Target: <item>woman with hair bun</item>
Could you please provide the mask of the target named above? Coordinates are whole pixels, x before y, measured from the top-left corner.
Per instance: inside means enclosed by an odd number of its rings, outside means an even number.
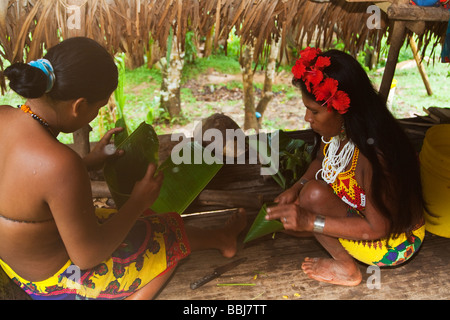
[[[267,219],[280,219],[287,231],[296,235],[313,235],[328,252],[332,258],[306,258],[301,268],[309,277],[321,281],[342,285],[354,286],[361,282],[362,276],[355,259],[369,265],[386,266],[397,266],[410,259],[419,248],[424,238],[425,229],[423,216],[424,206],[417,155],[409,140],[373,87],[363,68],[352,56],[337,50],[323,52],[319,49],[308,47],[300,53],[300,57],[292,69],[294,75],[293,84],[300,89],[306,110],[305,119],[317,135],[317,144],[313,153],[315,157],[307,171],[295,185],[277,197],[278,205],[269,209]]]
[[[162,173],[156,174],[156,165],[150,165],[144,177],[136,183],[129,200],[117,211],[104,217],[94,208],[88,169],[101,168],[108,157],[120,157],[123,152],[119,150],[111,156],[102,151],[119,129],[111,129],[84,159],[56,139],[59,132],[71,133],[85,126],[97,116],[99,109],[105,105],[118,84],[118,72],[114,60],[106,50],[93,40],[80,37],[66,40],[50,49],[44,58],[27,64],[14,63],[4,71],[11,88],[27,100],[20,108],[0,105],[0,118],[3,124],[0,128],[0,238],[0,266],[32,299],[148,299],[154,296],[171,275],[178,262],[194,250],[217,249],[227,258],[236,254],[236,238],[245,226],[245,213],[241,210],[222,228],[215,230],[204,230],[185,226],[177,213],[151,215],[147,210],[158,197],[163,178]]]

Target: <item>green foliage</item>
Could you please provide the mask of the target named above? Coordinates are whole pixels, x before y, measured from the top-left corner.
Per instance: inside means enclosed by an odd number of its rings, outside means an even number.
[[[185,63],[192,63],[196,60],[197,56],[197,48],[195,42],[195,34],[193,31],[189,31],[186,33],[185,44],[185,55],[184,57]]]
[[[124,107],[125,105],[126,100],[124,91],[124,87],[126,78],[125,62],[126,56],[123,52],[122,54],[116,57],[115,59],[118,70],[119,75],[118,78],[118,86],[115,91],[114,95],[117,105],[118,116],[119,118],[123,118]]]

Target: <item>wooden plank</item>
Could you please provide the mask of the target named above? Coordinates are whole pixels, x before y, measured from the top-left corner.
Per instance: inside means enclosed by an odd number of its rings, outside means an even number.
[[[236,257],[230,260],[223,257],[217,252],[213,250],[192,253],[190,257],[181,262],[173,276],[156,298],[160,300],[314,300],[318,299],[345,300],[387,300],[430,299],[450,299],[450,274],[447,269],[450,262],[450,239],[440,237],[427,233],[423,246],[413,259],[407,263],[395,268],[382,268],[380,272],[380,288],[376,289],[367,284],[372,274],[365,264],[358,264],[363,276],[362,283],[355,287],[346,287],[323,283],[308,278],[301,269],[301,264],[305,257],[328,257],[327,253],[314,238],[295,238],[278,232],[273,239],[271,235],[253,241],[244,245],[240,241],[239,250]],[[190,289],[190,283],[204,276],[215,268],[240,257],[248,257],[246,262],[195,291]],[[205,215],[187,221],[185,223],[203,227],[218,226],[226,222],[227,215],[220,217],[215,215],[213,219]],[[253,286],[217,286],[229,283],[249,283]],[[256,212],[249,212],[249,222],[253,221]]]
[[[416,6],[408,4],[392,4],[387,11],[388,19],[392,20],[415,21],[425,21],[444,22],[448,22],[450,18],[450,11],[442,8],[430,7],[424,7]]]
[[[346,2],[353,3],[377,3],[386,2],[386,0],[346,0]]]
[[[409,40],[411,49],[416,62],[416,64],[418,68],[423,81],[426,88],[427,93],[430,97],[433,94],[431,86],[424,66],[422,62],[422,59],[419,54],[417,45],[413,37],[410,37]]]
[[[383,100],[386,102],[391,88],[392,80],[394,76],[399,54],[401,48],[404,42],[406,30],[406,25],[404,21],[395,21],[391,38],[390,48],[389,49],[387,61],[381,83],[379,91]]]

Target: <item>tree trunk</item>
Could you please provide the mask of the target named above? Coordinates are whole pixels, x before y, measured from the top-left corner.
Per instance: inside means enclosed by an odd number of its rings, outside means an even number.
[[[245,120],[244,121],[244,130],[255,129],[258,133],[259,129],[258,122],[256,118],[255,111],[254,90],[253,85],[253,71],[252,64],[254,51],[254,47],[247,46],[241,53],[240,61],[242,72],[243,81],[244,101]]]
[[[276,69],[276,60],[278,56],[279,50],[279,44],[273,38],[271,42],[270,54],[269,56],[265,74],[264,86],[263,88],[261,100],[259,102],[256,111],[262,116],[258,120],[259,127],[261,127],[262,119],[265,111],[270,101],[272,100],[273,96],[272,86],[275,79]]]
[[[181,107],[180,90],[181,78],[184,61],[183,59],[184,53],[179,50],[176,37],[175,35],[172,40],[170,58],[162,68],[162,73],[163,79],[161,87],[161,107],[168,112],[171,118],[173,118],[181,115]]]
[[[213,47],[214,27],[215,26],[213,26],[206,36],[206,38],[204,46],[204,52],[203,57],[208,57],[212,54],[213,48]]]

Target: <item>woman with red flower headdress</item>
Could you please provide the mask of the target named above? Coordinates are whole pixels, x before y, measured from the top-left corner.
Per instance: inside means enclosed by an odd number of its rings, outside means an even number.
[[[313,234],[332,258],[306,258],[301,267],[309,277],[321,281],[343,285],[358,285],[363,277],[355,260],[371,265],[384,266],[396,266],[408,260],[419,249],[424,237],[423,202],[418,162],[416,153],[409,140],[388,109],[357,60],[345,53],[335,50],[322,53],[320,49],[308,48],[300,52],[300,57],[292,69],[294,77],[293,84],[300,89],[306,110],[305,118],[318,137],[313,154],[314,158],[307,171],[295,185],[278,196],[274,201],[279,204],[268,209],[267,219],[281,219],[287,233],[300,236]]]

